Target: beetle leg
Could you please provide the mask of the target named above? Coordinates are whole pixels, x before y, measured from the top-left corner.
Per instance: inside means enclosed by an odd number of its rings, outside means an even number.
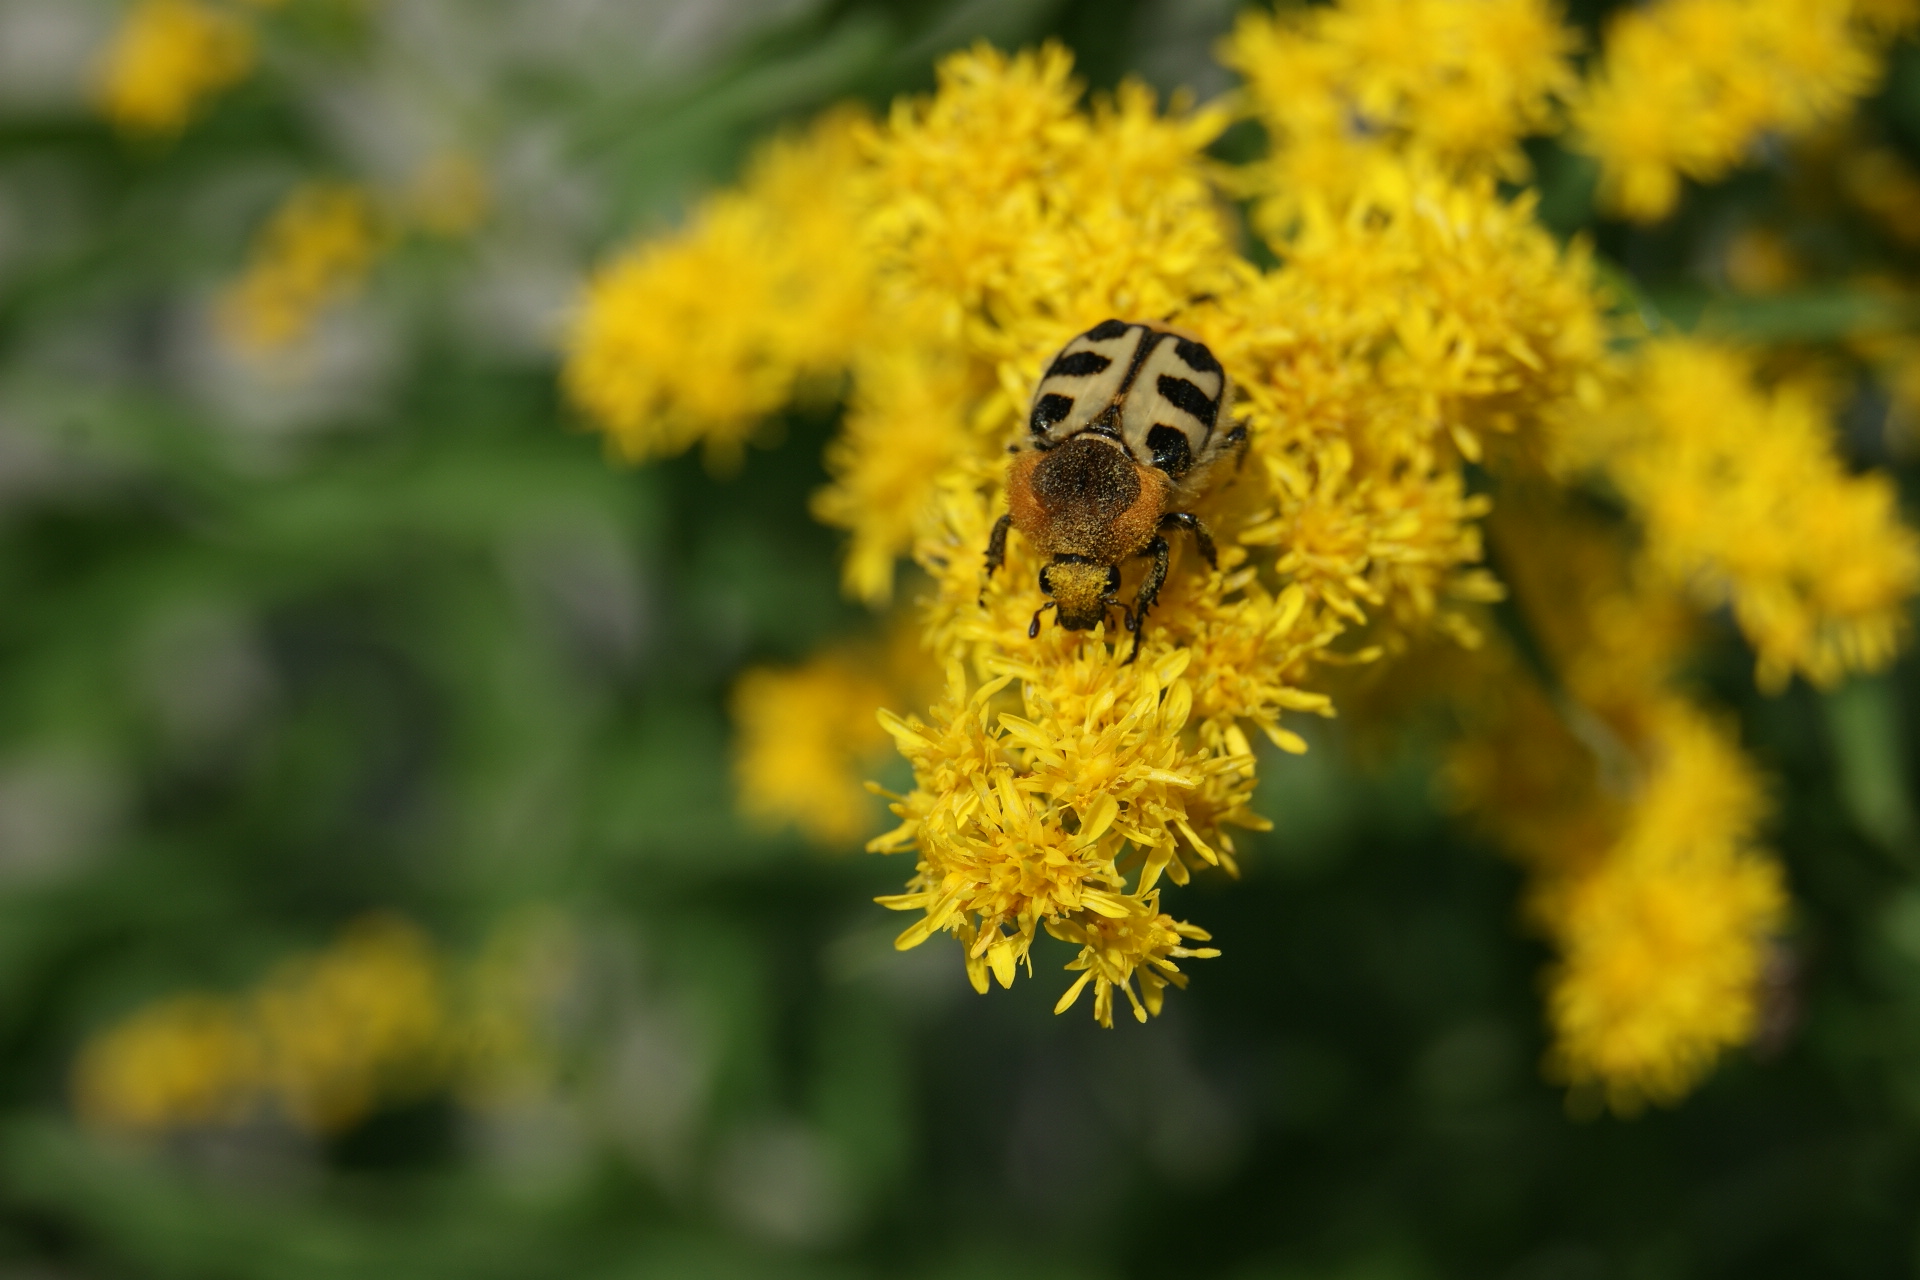
[[[1001,515],[993,527],[985,555],[985,571],[978,603],[983,607],[986,583],[997,569],[1004,563],[1008,532],[1012,523],[1011,513]]]
[[[1143,581],[1134,606],[1134,645],[1127,662],[1132,663],[1137,657],[1144,634],[1147,614],[1155,602],[1168,573],[1170,547],[1165,538],[1155,535],[1139,553],[1150,558],[1152,562]]]
[[[1159,525],[1160,531],[1184,530],[1194,537],[1198,550],[1210,568],[1217,568],[1217,559],[1215,545],[1210,533],[1198,517],[1189,512],[1172,512],[1163,517]]]

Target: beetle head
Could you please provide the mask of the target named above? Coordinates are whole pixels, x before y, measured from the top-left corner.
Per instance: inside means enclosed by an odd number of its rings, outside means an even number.
[[[1113,605],[1120,585],[1120,576],[1117,568],[1077,555],[1056,555],[1040,574],[1040,586],[1057,604],[1060,625],[1070,630],[1088,630],[1102,622]]]

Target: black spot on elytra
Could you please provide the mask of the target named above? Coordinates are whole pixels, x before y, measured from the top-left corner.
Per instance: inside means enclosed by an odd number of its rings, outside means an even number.
[[[1223,368],[1205,345],[1186,339],[1178,339],[1175,350],[1180,359],[1196,372],[1203,373],[1221,373]]]
[[[1116,319],[1109,319],[1086,332],[1083,337],[1093,341],[1106,341],[1122,337],[1132,326]]]
[[[1074,402],[1072,397],[1050,393],[1040,397],[1033,408],[1030,421],[1030,430],[1035,436],[1043,435],[1053,426],[1062,420],[1071,412]]]
[[[1081,351],[1061,355],[1050,366],[1045,376],[1050,378],[1057,375],[1072,376],[1081,376],[1100,373],[1113,363],[1108,356],[1093,351]]]
[[[1197,385],[1185,379],[1162,374],[1158,379],[1157,387],[1160,394],[1176,407],[1192,415],[1210,429],[1214,423],[1218,406]]]
[[[1156,425],[1148,433],[1146,439],[1147,445],[1153,456],[1154,464],[1176,480],[1190,468],[1192,461],[1190,446],[1184,433],[1177,429],[1166,425]]]

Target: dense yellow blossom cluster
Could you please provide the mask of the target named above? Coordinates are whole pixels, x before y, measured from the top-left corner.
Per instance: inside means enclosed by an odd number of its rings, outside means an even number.
[[[101,62],[98,75],[99,109],[124,133],[168,137],[180,133],[214,95],[249,76],[256,60],[254,34],[242,15],[229,8],[201,0],[140,0],[130,8]]]
[[[75,1104],[83,1120],[101,1129],[136,1134],[272,1119],[323,1135],[349,1128],[381,1105],[405,1101],[451,1085],[484,1091],[512,1073],[531,1055],[528,1003],[511,989],[525,967],[517,937],[503,934],[469,976],[456,975],[420,930],[392,916],[371,916],[356,922],[325,950],[288,961],[243,996],[184,993],[159,999],[91,1037],[80,1053],[72,1079]]]
[[[1558,952],[1547,987],[1547,1010],[1555,1035],[1548,1065],[1559,1078],[1625,1112],[1684,1095],[1725,1049],[1746,1042],[1757,1027],[1765,965],[1786,904],[1780,867],[1757,843],[1766,808],[1758,772],[1725,726],[1690,701],[1676,679],[1695,630],[1684,599],[1645,564],[1635,565],[1617,534],[1536,492],[1514,494],[1493,523],[1499,558],[1527,627],[1553,674],[1547,685],[1500,642],[1446,665],[1447,692],[1469,730],[1452,749],[1448,775],[1456,795],[1529,871],[1528,915]]]
[[[364,920],[329,950],[289,963],[243,998],[190,994],[163,998],[96,1036],[81,1052],[73,1088],[82,1118],[105,1128],[142,1131],[244,1119],[269,1108],[301,1127],[320,1133],[341,1128],[368,1113],[377,1098],[432,1079],[445,1069],[446,1017],[440,961],[422,935],[398,920],[381,917]]]
[[[854,380],[846,433],[828,455],[833,480],[815,510],[853,533],[848,585],[870,599],[885,596],[896,556],[909,551],[931,578],[921,626],[950,687],[932,718],[886,717],[917,782],[895,805],[903,824],[873,847],[917,856],[910,889],[887,904],[919,915],[902,946],[948,931],[961,939],[976,986],[1010,982],[1042,929],[1081,944],[1077,967],[1107,1022],[1118,990],[1144,1019],[1204,935],[1162,910],[1161,891],[1203,867],[1235,865],[1234,829],[1267,825],[1250,807],[1256,765],[1246,727],[1295,752],[1305,745],[1282,716],[1332,710],[1311,684],[1316,658],[1361,659],[1432,627],[1471,634],[1460,605],[1496,592],[1478,564],[1484,500],[1467,492],[1460,452],[1577,397],[1604,355],[1604,331],[1583,257],[1566,254],[1480,174],[1456,179],[1417,156],[1386,149],[1340,203],[1326,202],[1275,244],[1288,264],[1265,274],[1241,256],[1206,149],[1229,121],[1220,108],[1161,110],[1139,85],[1084,106],[1064,49],[1006,57],[982,48],[946,61],[933,97],[899,103],[883,123],[844,118],[780,149],[740,190],[706,207],[685,232],[615,263],[588,291],[567,376],[576,396],[634,454],[685,448],[691,437],[738,439],[739,422],[790,389],[804,360],[766,357],[787,317],[742,312],[715,323],[754,330],[755,368],[689,343],[681,280],[710,312],[758,291],[765,264],[715,252],[714,208],[765,226],[787,226],[824,196],[817,185],[785,193],[765,175],[813,148],[813,172],[846,172],[838,239],[793,257],[812,274],[863,288],[842,359]],[[1049,629],[1030,639],[1038,561],[1016,536],[1004,571],[982,594],[981,553],[1003,500],[1004,458],[1042,364],[1067,338],[1109,316],[1171,318],[1204,338],[1236,374],[1253,442],[1243,467],[1203,510],[1222,545],[1220,572],[1178,567],[1133,664],[1126,645]]]
[[[897,102],[883,120],[842,114],[773,147],[738,188],[708,200],[680,232],[647,241],[601,271],[584,295],[565,374],[572,396],[632,457],[740,445],[758,422],[808,386],[845,376],[847,413],[814,514],[848,532],[847,590],[885,602],[904,554],[924,573],[914,617],[947,690],[930,711],[881,717],[915,776],[874,850],[916,859],[906,891],[882,901],[914,917],[897,945],[953,934],[976,989],[1011,984],[1043,931],[1078,948],[1062,1011],[1089,987],[1102,1024],[1121,1001],[1144,1021],[1209,939],[1162,902],[1196,873],[1236,868],[1235,832],[1269,825],[1254,809],[1254,730],[1287,753],[1306,749],[1288,716],[1332,714],[1336,669],[1401,660],[1479,695],[1452,771],[1462,797],[1534,872],[1528,915],[1557,947],[1549,1004],[1558,1074],[1624,1108],[1677,1096],[1755,1026],[1758,976],[1785,909],[1779,869],[1757,846],[1762,788],[1729,734],[1676,685],[1688,606],[1731,602],[1771,684],[1796,671],[1824,679],[1886,661],[1912,581],[1910,540],[1881,481],[1844,475],[1814,402],[1788,387],[1762,392],[1737,357],[1684,343],[1624,351],[1640,334],[1613,317],[1586,247],[1559,244],[1499,181],[1524,177],[1520,139],[1562,127],[1556,102],[1586,102],[1569,60],[1579,41],[1544,0],[1350,0],[1241,22],[1224,50],[1273,146],[1260,160],[1226,167],[1208,150],[1232,118],[1226,105],[1159,104],[1137,84],[1084,102],[1063,49],[964,52],[942,62],[935,93]],[[1197,507],[1220,547],[1215,570],[1182,547],[1134,662],[1125,636],[1029,627],[1043,602],[1036,553],[1015,533],[1002,571],[983,584],[981,553],[1005,502],[1005,458],[1044,364],[1072,336],[1109,317],[1174,324],[1205,342],[1235,380],[1248,451]],[[737,695],[745,804],[775,813],[798,781],[844,766],[858,735],[830,740],[822,700],[871,696],[822,682],[806,693],[807,723],[777,706],[799,684],[747,683]],[[1643,547],[1579,553],[1580,538],[1516,538],[1497,582],[1483,558],[1486,523],[1510,491],[1566,506],[1566,487],[1598,476],[1626,499]],[[1489,623],[1507,587],[1549,640],[1540,679]],[[1705,378],[1718,418],[1702,433],[1679,431]],[[1277,266],[1247,255],[1236,197]],[[1759,437],[1760,452],[1728,457],[1734,441]]]
[[[1525,684],[1502,693],[1479,684],[1481,722],[1455,753],[1455,778],[1476,813],[1529,867],[1528,916],[1553,944],[1558,958],[1548,974],[1547,1013],[1555,1035],[1548,1066],[1577,1089],[1597,1091],[1614,1109],[1628,1113],[1645,1102],[1672,1102],[1693,1087],[1725,1049],[1747,1042],[1757,1027],[1768,951],[1784,917],[1785,893],[1780,867],[1757,843],[1765,808],[1756,772],[1725,728],[1671,692],[1652,690],[1605,718],[1581,705],[1554,706]],[[1577,734],[1566,726],[1569,712],[1581,723]],[[1508,667],[1505,678],[1525,680]]]
[[[268,352],[287,348],[304,338],[324,308],[357,292],[389,237],[382,213],[369,193],[356,186],[338,183],[312,183],[297,187],[275,212],[256,238],[248,268],[222,295],[219,317],[223,333],[242,351]]]
[[[1616,841],[1596,864],[1580,873],[1545,878],[1531,905],[1561,953],[1548,989],[1549,1015],[1556,1034],[1551,1067],[1574,1085],[1598,1087],[1617,1110],[1628,1111],[1645,1101],[1671,1102],[1692,1088],[1724,1049],[1749,1041],[1759,1021],[1765,964],[1786,903],[1780,867],[1755,845],[1763,809],[1757,777],[1729,734],[1691,708],[1669,704],[1649,730],[1647,773],[1626,809]]]
[[[1757,654],[1759,683],[1777,691],[1795,673],[1829,686],[1851,671],[1876,669],[1891,659],[1906,628],[1906,604],[1920,584],[1920,539],[1901,522],[1894,485],[1887,475],[1852,476],[1834,450],[1830,410],[1819,387],[1789,383],[1765,392],[1754,385],[1751,360],[1732,350],[1696,341],[1660,341],[1642,347],[1629,394],[1608,411],[1577,418],[1562,435],[1562,446],[1573,463],[1602,471],[1645,529],[1647,558],[1662,577],[1691,588],[1708,608],[1727,603]]]
[[[767,826],[793,825],[815,842],[828,846],[854,846],[871,832],[878,809],[862,780],[880,765],[889,740],[875,717],[895,695],[895,687],[852,650],[830,650],[793,669],[755,667],[742,676],[733,691],[733,714],[738,736],[735,763],[741,809],[749,819]]]
[[[670,240],[644,242],[596,276],[580,309],[569,344],[565,383],[572,397],[608,429],[614,442],[630,459],[679,452],[699,441],[721,462],[735,455],[756,427],[814,379],[822,379],[845,366],[865,318],[867,297],[859,256],[850,255],[858,114],[830,114],[803,137],[780,141],[763,152],[738,191],[717,195],[696,213],[687,229]]]
[[[1370,157],[1416,152],[1449,170],[1523,178],[1527,166],[1518,144],[1528,134],[1546,131],[1556,120],[1556,102],[1569,95],[1576,81],[1569,57],[1579,42],[1550,6],[1537,0],[1360,0],[1349,4],[1244,12],[1222,53],[1226,64],[1243,74],[1253,103],[1273,142],[1273,157],[1254,170],[1270,216],[1285,219],[1301,206],[1345,190]]]
[[[1883,39],[1920,19],[1920,5],[1901,0],[1656,0],[1620,11],[1607,30],[1603,57],[1583,88],[1575,113],[1580,143],[1602,164],[1602,197],[1618,212],[1643,222],[1662,218],[1677,205],[1682,177],[1711,182],[1738,166],[1765,133],[1802,134],[1833,120],[1878,81]]]

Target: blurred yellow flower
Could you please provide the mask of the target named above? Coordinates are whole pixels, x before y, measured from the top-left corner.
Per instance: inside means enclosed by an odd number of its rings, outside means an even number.
[[[1791,246],[1779,232],[1767,227],[1747,227],[1732,236],[1724,251],[1722,268],[1727,284],[1737,292],[1761,296],[1780,293],[1798,283],[1804,275],[1804,266]]]
[[[1622,215],[1640,221],[1658,221],[1678,202],[1682,177],[1713,182],[1741,163],[1764,133],[1801,134],[1835,118],[1875,84],[1881,71],[1879,40],[1906,21],[1897,4],[1850,4],[1843,0],[1658,0],[1621,11],[1608,26],[1603,56],[1593,69],[1574,113],[1578,144],[1601,161],[1601,199]]]
[[[298,186],[274,213],[256,239],[247,271],[220,296],[218,317],[223,334],[240,350],[266,354],[294,345],[307,336],[323,309],[355,294],[388,241],[387,221],[370,195],[355,185],[319,182]]]
[[[1456,173],[1488,172],[1519,179],[1528,170],[1519,139],[1554,127],[1556,101],[1568,96],[1576,81],[1569,60],[1579,41],[1549,0],[1351,0],[1339,5],[1243,12],[1221,52],[1222,61],[1245,76],[1252,107],[1273,138],[1273,156],[1259,174],[1260,185],[1287,211],[1341,189],[1358,162],[1381,150],[1418,152]]]
[[[75,1065],[73,1084],[75,1105],[83,1120],[102,1129],[141,1131],[238,1122],[253,1110],[261,1084],[264,1048],[240,1001],[192,993],[159,1000],[89,1040]]]
[[[78,1055],[72,1079],[75,1107],[83,1120],[101,1130],[140,1134],[274,1118],[314,1135],[345,1131],[382,1106],[411,1100],[452,1084],[468,1086],[484,1100],[537,1066],[533,1026],[536,1002],[523,989],[551,944],[550,932],[509,931],[498,936],[467,975],[455,974],[421,931],[398,918],[376,914],[353,923],[329,948],[287,961],[248,993],[231,997],[194,993],[163,997],[91,1037]]]
[[[1849,150],[1839,160],[1838,171],[1841,187],[1853,203],[1874,217],[1885,231],[1906,245],[1920,245],[1920,177],[1898,152],[1886,147],[1862,147]]]
[[[1817,388],[1789,382],[1766,392],[1755,386],[1751,360],[1736,351],[1693,340],[1651,342],[1639,354],[1633,393],[1610,412],[1577,419],[1562,441],[1569,462],[1603,471],[1645,527],[1647,559],[1665,577],[1688,586],[1709,606],[1726,603],[1756,651],[1762,687],[1778,689],[1795,673],[1829,686],[1850,672],[1878,670],[1891,660],[1906,629],[1906,603],[1920,584],[1920,539],[1901,521],[1894,486],[1886,475],[1851,475],[1836,454],[1827,406]]]
[[[128,10],[97,72],[100,109],[115,126],[127,134],[169,136],[181,133],[213,95],[247,78],[255,63],[255,44],[251,29],[240,16],[223,7],[200,0],[139,0]]]
[[[863,782],[883,758],[888,739],[875,717],[896,694],[896,689],[854,651],[832,650],[794,669],[753,668],[735,686],[731,706],[736,727],[735,772],[740,808],[749,819],[767,826],[793,825],[815,842],[830,847],[853,847],[874,830],[880,810]]]
[[[569,396],[607,430],[614,445],[632,460],[678,453],[701,441],[718,463],[734,458],[758,424],[808,386],[836,374],[852,356],[867,304],[867,290],[849,205],[858,158],[854,135],[861,117],[845,111],[826,116],[804,135],[780,140],[758,155],[740,189],[708,199],[677,235],[642,243],[595,274],[574,319],[563,378]]]
[[[262,1086],[297,1126],[319,1133],[340,1130],[369,1114],[378,1102],[409,1099],[438,1085],[447,1074],[451,1023],[441,961],[428,939],[414,927],[395,918],[375,916],[359,921],[326,951],[282,965],[253,995],[251,1016],[265,1047]]]
[[[1694,630],[1681,597],[1632,560],[1620,538],[1537,493],[1517,495],[1494,523],[1501,562],[1557,687],[1546,687],[1501,643],[1450,669],[1449,690],[1467,729],[1450,753],[1448,777],[1453,793],[1529,871],[1528,916],[1557,953],[1547,976],[1547,1013],[1554,1035],[1547,1062],[1553,1075],[1625,1115],[1648,1103],[1671,1103],[1697,1084],[1723,1052],[1750,1039],[1758,1024],[1764,967],[1787,908],[1781,868],[1757,843],[1767,806],[1757,771],[1725,728],[1686,699],[1675,683]]]
[[[1555,1032],[1550,1068],[1573,1086],[1597,1085],[1615,1110],[1629,1112],[1645,1101],[1669,1103],[1691,1090],[1725,1048],[1749,1041],[1756,1027],[1768,946],[1784,917],[1786,899],[1779,865],[1754,845],[1764,807],[1757,778],[1730,736],[1692,709],[1674,703],[1660,710],[1650,736],[1648,769],[1629,805],[1616,843],[1594,864],[1539,883],[1530,906],[1555,942],[1561,958],[1549,974],[1548,1013]]]

